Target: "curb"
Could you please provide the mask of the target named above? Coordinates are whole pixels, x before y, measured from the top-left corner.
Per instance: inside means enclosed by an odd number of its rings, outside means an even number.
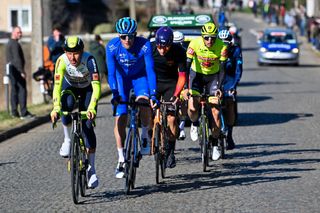
[[[13,127],[12,129],[0,133],[0,142],[2,142],[15,136],[19,134],[28,132],[31,129],[50,121],[50,116],[48,115],[44,115],[42,116],[38,116],[33,119],[29,119],[31,120],[22,125],[17,127]],[[107,89],[107,91],[103,93],[102,93],[100,98],[105,97],[111,94],[111,90]]]

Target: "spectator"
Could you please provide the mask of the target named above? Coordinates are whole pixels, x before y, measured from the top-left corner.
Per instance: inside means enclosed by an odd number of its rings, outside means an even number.
[[[11,85],[11,116],[22,119],[31,118],[34,116],[29,112],[27,110],[27,96],[26,77],[26,73],[24,69],[25,64],[25,60],[23,51],[21,46],[18,41],[22,36],[22,32],[20,26],[14,26],[11,35],[11,37],[6,47],[6,55],[7,61],[10,65],[10,72],[9,76]],[[20,116],[18,110],[18,103],[20,107]]]
[[[60,55],[62,55],[64,52],[63,47],[65,38],[61,31],[61,27],[58,25],[56,25],[53,27],[52,34],[48,39],[47,45],[49,49],[50,55],[50,60],[55,64]]]
[[[103,41],[100,35],[95,35],[95,37],[94,41],[90,42],[89,52],[93,55],[96,60],[98,69],[101,79],[102,80],[105,74],[107,79],[106,59],[106,55]]]

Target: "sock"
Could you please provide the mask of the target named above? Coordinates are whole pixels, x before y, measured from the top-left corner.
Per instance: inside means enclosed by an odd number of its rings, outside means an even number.
[[[185,125],[185,121],[183,120],[182,120],[179,125],[179,129],[182,130],[183,130]]]
[[[148,138],[148,133],[149,127],[147,126],[143,126],[142,124],[142,130],[141,137],[144,138]]]
[[[89,153],[89,159],[90,171],[93,173],[91,174],[95,174],[95,153]]]
[[[71,141],[70,136],[70,127],[63,125],[64,135],[64,139],[67,140]]]
[[[124,162],[123,148],[117,148],[118,152],[118,158],[119,156],[118,161],[119,162]]]

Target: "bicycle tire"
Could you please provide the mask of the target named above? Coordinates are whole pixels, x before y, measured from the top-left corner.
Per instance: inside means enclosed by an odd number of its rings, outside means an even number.
[[[71,177],[71,186],[73,202],[76,204],[80,203],[79,202],[79,190],[80,186],[79,177],[80,177],[79,170],[79,159],[80,155],[79,138],[75,135],[73,135],[71,143],[70,163],[71,172],[70,170]]]
[[[82,197],[84,197],[86,196],[86,192],[88,181],[87,179],[88,175],[87,169],[89,164],[88,159],[86,152],[85,147],[83,143],[83,139],[80,140],[82,140],[81,149],[81,156],[80,173],[80,193]]]
[[[160,152],[160,161],[161,175],[164,180],[166,177],[166,152],[167,152],[166,148],[168,143],[168,139],[166,131],[166,128],[162,128],[162,135]]]
[[[132,166],[131,183],[131,189],[134,189],[135,187],[136,173],[137,167],[139,163],[138,144],[140,144],[139,142],[140,138],[139,137],[138,130],[136,130],[136,133],[134,135],[134,139],[133,144],[134,146],[131,158],[132,160],[133,165]]]
[[[219,138],[219,144],[221,152],[221,159],[225,159],[225,151],[226,139],[224,135],[221,135]]]
[[[158,124],[157,123],[154,132],[154,150],[155,168],[155,173],[156,183],[159,184],[160,182],[160,176],[159,178],[160,172],[160,158],[161,158],[159,149],[159,145],[161,141],[159,140],[161,139],[160,132],[160,125]]]
[[[201,136],[202,134],[201,140],[202,158],[203,172],[206,172],[206,170],[208,163],[208,141],[207,132],[208,128],[207,126],[206,119],[203,115],[201,118]]]
[[[131,177],[133,165],[132,157],[132,152],[133,132],[129,130],[130,134],[129,136],[128,134],[128,140],[126,145],[126,149],[125,154],[126,152],[125,159],[125,193],[127,196],[130,192],[131,186]]]

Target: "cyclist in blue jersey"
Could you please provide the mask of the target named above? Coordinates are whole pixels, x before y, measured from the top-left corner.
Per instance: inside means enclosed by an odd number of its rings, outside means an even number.
[[[224,95],[223,93],[224,100],[226,107],[223,111],[228,131],[227,138],[227,150],[231,150],[234,149],[235,145],[232,135],[234,125],[236,120],[237,114],[236,88],[239,82],[242,75],[242,67],[243,61],[241,48],[237,45],[234,44],[234,39],[230,32],[226,29],[220,31],[218,35],[220,39],[224,41],[224,43],[228,45],[228,57],[225,68],[226,74],[224,81],[224,85],[223,87]]]
[[[113,39],[107,44],[106,49],[108,72],[108,77],[110,88],[113,94],[112,103],[117,104],[121,101],[128,101],[130,90],[133,89],[137,98],[136,101],[142,103],[150,103],[153,108],[159,103],[156,97],[156,78],[154,70],[154,64],[152,54],[152,50],[150,42],[145,38],[136,36],[137,22],[129,17],[125,17],[118,20],[116,24],[116,30],[119,34],[119,36]],[[117,105],[115,119],[114,132],[118,153],[118,163],[116,169],[116,178],[123,178],[124,174],[124,162],[123,147],[126,136],[127,110],[127,105],[123,104]],[[150,134],[148,134],[151,129],[151,109],[148,107],[144,107],[140,106],[140,116],[142,128],[142,132],[141,136],[142,140],[141,154],[150,154]]]

